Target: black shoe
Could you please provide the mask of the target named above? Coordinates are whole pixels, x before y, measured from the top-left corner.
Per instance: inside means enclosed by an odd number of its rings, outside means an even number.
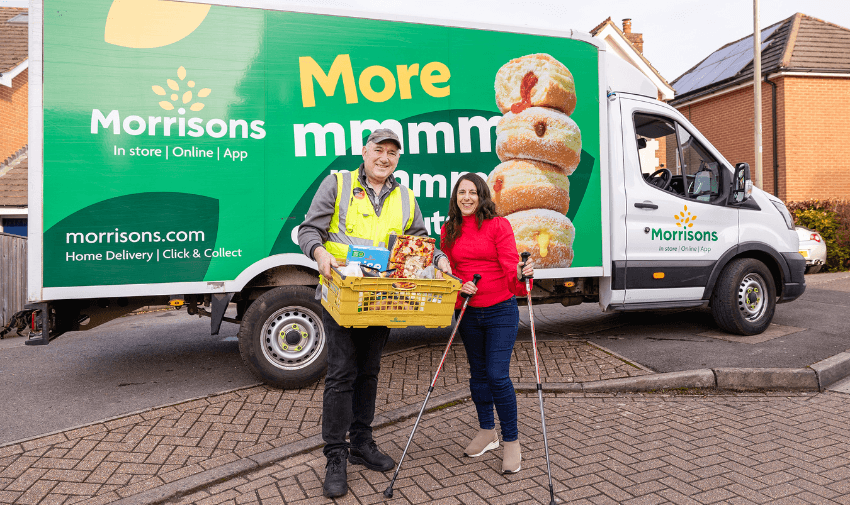
[[[339,451],[327,455],[326,472],[325,479],[323,485],[323,493],[325,497],[334,498],[342,496],[346,494],[348,490],[347,479],[347,451]]]
[[[356,464],[363,465],[372,470],[385,472],[391,470],[395,467],[395,463],[393,459],[380,451],[373,440],[360,446],[351,448],[349,458],[352,464]]]

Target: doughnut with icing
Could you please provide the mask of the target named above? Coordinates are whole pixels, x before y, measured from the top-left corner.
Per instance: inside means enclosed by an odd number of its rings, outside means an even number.
[[[569,180],[566,174],[556,166],[541,162],[528,160],[509,160],[498,165],[488,177],[487,181],[498,215],[503,216],[516,212],[536,208],[553,210],[561,214],[566,214],[569,208]]]
[[[548,54],[539,53],[524,56],[512,60],[501,67],[497,73],[495,81],[496,103],[502,113],[510,111],[517,113],[528,107],[535,106],[555,108],[567,114],[572,114],[576,104],[575,84],[571,73],[563,64]]]
[[[552,109],[540,107],[530,107],[517,114],[507,112],[496,127],[497,139],[496,149],[499,159],[503,161],[510,159],[528,159],[546,162],[558,166],[569,176],[579,164],[581,153],[581,133],[577,124],[567,115]]]
[[[575,236],[575,228],[567,217],[554,211],[542,209],[534,209],[511,214],[505,217],[510,223],[514,232],[518,253],[529,252],[536,268],[565,268],[571,265],[573,258],[573,251],[572,246]]]

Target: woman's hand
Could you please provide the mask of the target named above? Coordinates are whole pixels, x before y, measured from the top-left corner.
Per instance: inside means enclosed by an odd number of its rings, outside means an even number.
[[[476,284],[471,281],[467,281],[469,282],[464,283],[460,291],[471,296],[476,294],[478,290]]]
[[[522,262],[517,263],[517,276],[518,280],[521,280],[523,275],[527,277],[533,277],[534,270],[531,259],[523,266]]]

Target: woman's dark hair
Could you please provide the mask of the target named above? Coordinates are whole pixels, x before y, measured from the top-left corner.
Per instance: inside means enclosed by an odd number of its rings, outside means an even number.
[[[470,172],[459,177],[452,191],[449,205],[448,218],[446,222],[446,237],[445,244],[441,244],[441,247],[450,247],[460,235],[463,215],[458,205],[457,200],[458,189],[461,182],[465,180],[469,180],[475,185],[479,202],[474,214],[476,218],[478,228],[480,229],[485,219],[490,219],[497,216],[495,203],[492,200],[490,190],[485,181],[477,174]]]

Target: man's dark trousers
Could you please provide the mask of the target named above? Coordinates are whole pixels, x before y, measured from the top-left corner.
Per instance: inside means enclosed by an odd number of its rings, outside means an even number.
[[[375,409],[378,377],[382,353],[391,330],[386,327],[350,328],[341,327],[325,310],[322,317],[327,339],[326,343],[328,350],[328,369],[326,377],[323,401],[322,434],[325,445],[323,451],[326,456],[332,452],[352,446],[357,447],[372,440],[372,425]],[[351,444],[345,441],[348,432]]]

